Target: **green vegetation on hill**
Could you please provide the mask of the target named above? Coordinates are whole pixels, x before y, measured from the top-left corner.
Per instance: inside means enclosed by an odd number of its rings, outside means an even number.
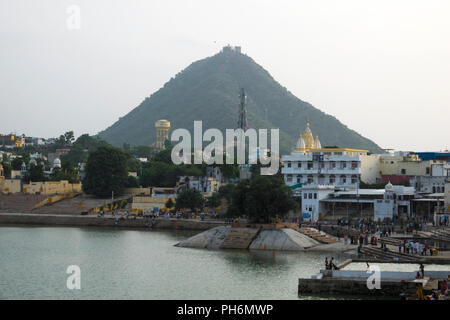
[[[338,145],[346,147],[361,148],[376,152],[380,151],[379,147],[373,142],[350,129],[335,118],[315,108],[310,104],[299,99],[273,79],[271,75],[249,57],[243,54],[222,52],[211,57],[193,63],[169,81],[159,90],[144,100],[141,104],[104,131],[99,133],[99,137],[116,146],[121,146],[125,143],[141,145],[151,145],[156,139],[154,124],[159,119],[170,120],[172,129],[185,128],[192,132],[194,120],[203,120],[203,130],[210,128],[224,129],[237,127],[239,104],[239,88],[244,87],[246,91],[249,126],[255,128],[280,128],[280,148],[282,153],[289,152],[294,146],[299,135],[305,128],[306,120],[310,121],[314,135],[318,135],[323,145]]]
[[[87,160],[89,152],[96,151],[99,147],[108,145],[108,143],[96,137],[89,136],[88,134],[83,134],[76,140],[70,148],[71,148],[70,152],[62,156],[61,155],[61,160],[71,162],[75,167],[79,163],[85,163]]]

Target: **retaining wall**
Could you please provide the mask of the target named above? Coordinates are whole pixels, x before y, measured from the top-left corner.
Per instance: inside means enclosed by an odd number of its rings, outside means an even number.
[[[71,226],[99,226],[139,228],[148,228],[148,221],[140,218],[136,219],[131,219],[119,220],[117,226],[115,223],[115,218],[91,216],[58,215],[36,214],[18,214],[0,213],[0,225],[16,224],[33,225],[48,225]],[[204,221],[168,219],[156,219],[151,227],[157,229],[171,229],[202,230],[207,230],[214,227],[224,225],[224,222],[214,221]]]
[[[381,289],[368,289],[366,279],[345,279],[323,278],[321,279],[299,279],[298,290],[298,294],[315,294],[320,295],[327,294],[325,295],[336,294],[344,295],[367,296],[398,296],[403,293],[415,294],[416,286],[415,282],[381,281]]]

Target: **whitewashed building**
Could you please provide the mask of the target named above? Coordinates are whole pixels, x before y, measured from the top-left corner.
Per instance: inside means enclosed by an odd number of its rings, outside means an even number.
[[[316,221],[320,219],[325,211],[323,207],[324,204],[320,201],[330,197],[328,196],[334,192],[334,186],[330,185],[326,185],[316,186],[310,185],[309,187],[305,187],[301,188],[301,209],[302,217],[304,221]]]
[[[353,149],[347,148],[322,148],[318,136],[314,138],[308,122],[304,133],[300,135],[295,149],[290,155],[286,155],[282,157],[283,166],[281,172],[287,185],[292,187],[310,185],[332,185],[339,188],[356,189],[361,180],[367,183],[376,183],[379,176],[379,170],[376,169],[379,162],[379,156],[367,156],[368,150]]]

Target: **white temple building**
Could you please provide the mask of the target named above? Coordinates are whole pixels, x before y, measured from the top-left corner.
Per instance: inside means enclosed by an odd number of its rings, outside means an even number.
[[[367,155],[368,150],[353,149],[347,148],[323,148],[318,136],[314,137],[309,122],[307,122],[305,131],[300,135],[295,148],[290,155],[281,156],[283,165],[281,172],[284,177],[285,183],[290,186],[299,193],[302,186],[311,185],[330,185],[338,188],[349,189],[356,189],[361,179],[367,183],[375,183],[374,178],[378,173],[372,163],[379,163],[377,158],[372,159]]]

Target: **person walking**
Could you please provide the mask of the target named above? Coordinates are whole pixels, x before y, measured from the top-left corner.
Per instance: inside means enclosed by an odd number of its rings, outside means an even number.
[[[422,264],[421,263],[419,269],[420,267],[421,276],[422,274],[422,280],[424,277],[424,265]]]

